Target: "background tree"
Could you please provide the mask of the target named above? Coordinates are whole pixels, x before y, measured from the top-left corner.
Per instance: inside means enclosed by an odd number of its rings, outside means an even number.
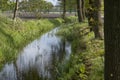
[[[85,20],[85,0],[81,0],[82,4],[82,10],[83,20]]]
[[[95,38],[103,39],[101,38],[103,38],[102,31],[102,27],[101,14],[101,1],[103,0],[89,0],[89,4],[88,13],[88,18],[89,26],[93,27],[92,28],[91,30],[94,32],[95,36]]]
[[[16,0],[14,12],[13,17],[13,21],[16,17],[18,6],[18,0]]]
[[[77,0],[77,7],[78,19],[79,22],[83,22],[84,21],[82,9],[82,0]]]
[[[70,14],[73,10],[76,14],[76,9],[79,17],[78,21],[79,19],[79,22],[81,22],[85,20],[85,15],[86,7],[85,9],[86,1],[84,0],[69,0],[71,1],[67,0],[61,0],[61,4],[60,2],[61,7],[63,10],[63,18],[65,16],[66,12],[68,12],[69,10]],[[87,0],[87,1],[88,1],[89,0]],[[64,5],[64,3],[65,3],[65,4]]]
[[[63,11],[62,18],[65,19],[66,11],[66,0],[62,0],[63,6]]]
[[[105,74],[104,72],[105,76],[105,80],[120,80],[120,9],[119,11],[120,7],[120,0],[115,0],[117,1],[111,0],[104,0],[105,2],[105,15],[104,20],[105,18],[104,27],[105,43]]]
[[[47,2],[44,0],[30,0],[28,1],[22,1],[19,6],[20,6],[20,10],[22,11],[23,10],[30,13],[34,13],[37,18],[41,18],[41,16],[42,12],[47,12],[45,11],[49,12],[49,10],[53,8],[53,7],[52,3],[48,2]]]
[[[102,23],[101,19],[102,21],[101,16],[101,4],[102,0],[94,0],[93,8],[94,10],[94,17],[93,15],[94,23],[93,30],[95,34],[95,38],[98,38],[103,39],[102,32]]]
[[[70,14],[73,10],[75,12],[77,4],[76,0],[66,0],[66,8],[68,12],[69,10]]]
[[[0,0],[0,10],[2,11],[13,10],[14,6],[14,2],[13,2],[9,0]]]
[[[51,11],[49,10],[53,8],[53,4],[50,2],[46,2],[45,5],[44,9],[46,13],[46,11],[49,13]]]
[[[64,4],[64,0],[59,0],[60,2],[60,7],[63,12],[64,12],[65,9],[65,15],[66,13],[66,12],[73,13],[71,12],[75,12],[76,15],[76,4],[77,6],[76,0],[65,0],[65,7]]]

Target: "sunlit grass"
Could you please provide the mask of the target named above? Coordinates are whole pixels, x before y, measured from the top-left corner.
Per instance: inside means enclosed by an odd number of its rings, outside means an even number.
[[[20,19],[16,19],[16,21],[14,21],[8,18],[0,16],[0,65],[1,63],[0,67],[5,63],[15,59],[19,52],[19,51],[23,49],[23,47],[29,43],[36,38],[41,37],[39,36],[46,32],[54,28],[55,27],[59,26],[63,21],[62,19],[54,19],[50,20],[46,19],[40,20],[35,20],[23,21]]]

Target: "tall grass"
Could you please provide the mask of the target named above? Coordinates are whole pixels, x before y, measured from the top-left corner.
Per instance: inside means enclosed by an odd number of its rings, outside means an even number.
[[[36,38],[41,37],[39,36],[46,32],[54,28],[55,27],[59,26],[62,22],[64,20],[60,19],[54,19],[50,20],[46,19],[40,20],[35,20],[23,21],[20,19],[16,19],[16,21],[14,21],[8,18],[4,17],[3,18],[0,14],[0,67],[2,67],[4,63],[8,62],[14,59],[15,59],[19,52],[19,51],[23,49],[23,47],[29,43]]]

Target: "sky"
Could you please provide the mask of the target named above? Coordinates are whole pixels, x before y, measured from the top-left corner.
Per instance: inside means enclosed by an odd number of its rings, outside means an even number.
[[[51,2],[54,6],[58,4],[58,1],[56,0],[47,0],[45,1]],[[9,1],[13,1],[15,0],[11,0]],[[21,1],[23,0],[18,0]]]
[[[54,5],[55,5],[57,4],[57,0],[45,0],[49,2],[50,2]]]

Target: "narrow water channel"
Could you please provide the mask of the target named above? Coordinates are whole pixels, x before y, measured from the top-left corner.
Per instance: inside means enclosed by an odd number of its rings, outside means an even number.
[[[0,80],[57,80],[54,78],[58,75],[57,74],[55,70],[57,66],[57,64],[59,64],[64,61],[65,61],[70,58],[69,57],[71,53],[71,45],[70,43],[66,41],[62,41],[62,39],[58,36],[55,35],[55,34],[59,29],[60,28],[55,28],[55,29],[43,35],[38,39],[33,41],[32,43],[28,44],[18,56],[17,60],[15,62],[7,63],[4,67],[0,72]]]

